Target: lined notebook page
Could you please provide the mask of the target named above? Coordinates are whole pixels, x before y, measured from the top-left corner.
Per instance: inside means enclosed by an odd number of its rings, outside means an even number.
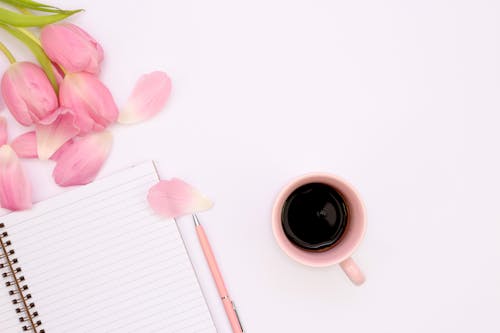
[[[179,231],[174,220],[161,218],[153,213],[146,201],[147,192],[158,180],[153,164],[149,162],[123,171],[37,204],[31,211],[12,213],[0,219],[5,224],[37,310],[45,332],[216,332],[215,328]],[[2,289],[0,293],[0,318],[10,318],[13,312],[12,304],[3,305],[6,294]],[[11,319],[7,319],[2,323],[0,319],[0,332],[18,332],[20,326],[17,320],[7,328]]]

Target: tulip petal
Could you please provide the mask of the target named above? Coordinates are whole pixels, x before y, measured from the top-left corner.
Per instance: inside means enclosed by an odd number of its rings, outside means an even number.
[[[213,205],[212,201],[203,195],[196,189],[182,180],[175,178],[167,181],[163,180],[161,181],[150,189],[148,195],[148,201],[152,209],[158,214],[168,218],[172,218],[180,216],[194,213],[210,209]]]
[[[162,110],[171,94],[171,80],[166,73],[160,71],[156,71],[151,73],[143,75],[138,81],[134,89],[125,106],[119,116],[118,122],[122,124],[132,124],[137,123],[152,117]]]
[[[32,204],[31,185],[28,181],[23,171],[18,157],[12,148],[8,145],[4,145],[0,147],[0,203],[3,208],[14,210],[22,210],[31,208]]]
[[[56,183],[61,186],[83,185],[92,182],[95,178],[109,155],[112,144],[112,136],[110,132],[106,131],[93,133],[74,141],[74,142],[61,152],[57,159],[56,167],[53,172],[53,176]]]
[[[0,117],[0,146],[1,146],[7,143],[8,140],[7,125],[6,119],[4,117]]]
[[[17,156],[21,158],[38,158],[36,134],[34,130],[23,134],[14,139],[11,144],[12,149],[16,152]]]
[[[80,131],[76,124],[75,125],[76,119],[74,112],[72,110],[65,108],[59,108],[58,110],[48,117],[42,120],[36,127],[36,134],[39,159],[45,160],[49,159],[60,147],[70,139],[76,136]]]
[[[72,139],[70,139],[57,150],[50,158],[50,160],[57,161],[63,152],[67,150],[70,146],[74,144],[74,140]]]

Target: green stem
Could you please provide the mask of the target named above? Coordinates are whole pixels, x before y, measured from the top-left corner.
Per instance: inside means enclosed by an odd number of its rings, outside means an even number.
[[[11,64],[15,63],[16,61],[15,57],[12,54],[6,46],[1,41],[0,43],[0,50],[8,59]]]
[[[41,42],[38,37],[33,34],[32,32],[25,28],[18,27],[18,29],[31,39],[37,44],[40,46],[41,46]]]
[[[21,13],[26,14],[31,14],[31,12],[25,8],[20,7],[16,7]]]

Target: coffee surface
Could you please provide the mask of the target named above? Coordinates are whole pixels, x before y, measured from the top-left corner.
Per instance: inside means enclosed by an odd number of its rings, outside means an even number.
[[[308,250],[319,251],[324,250],[332,246],[339,241],[347,226],[348,214],[348,210],[344,200],[340,193],[333,188],[325,184],[319,183],[311,183],[302,186],[294,190],[286,200],[283,207],[281,219],[284,232],[288,239],[294,244],[300,247]]]

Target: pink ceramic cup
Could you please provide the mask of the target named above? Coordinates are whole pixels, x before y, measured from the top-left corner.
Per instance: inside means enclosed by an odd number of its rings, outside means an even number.
[[[365,276],[353,260],[351,256],[360,243],[364,236],[366,225],[366,215],[364,205],[359,195],[353,187],[344,180],[335,175],[323,173],[313,173],[299,177],[288,184],[280,193],[275,202],[272,213],[272,226],[275,237],[280,247],[293,259],[305,265],[316,267],[321,267],[339,264],[349,278],[354,284],[359,285],[365,281]],[[346,203],[349,215],[346,228],[340,240],[329,249],[321,252],[309,251],[300,248],[289,241],[283,230],[281,218],[284,204],[286,200],[293,191],[299,187],[309,183],[322,183],[330,186],[336,189],[342,196]]]

